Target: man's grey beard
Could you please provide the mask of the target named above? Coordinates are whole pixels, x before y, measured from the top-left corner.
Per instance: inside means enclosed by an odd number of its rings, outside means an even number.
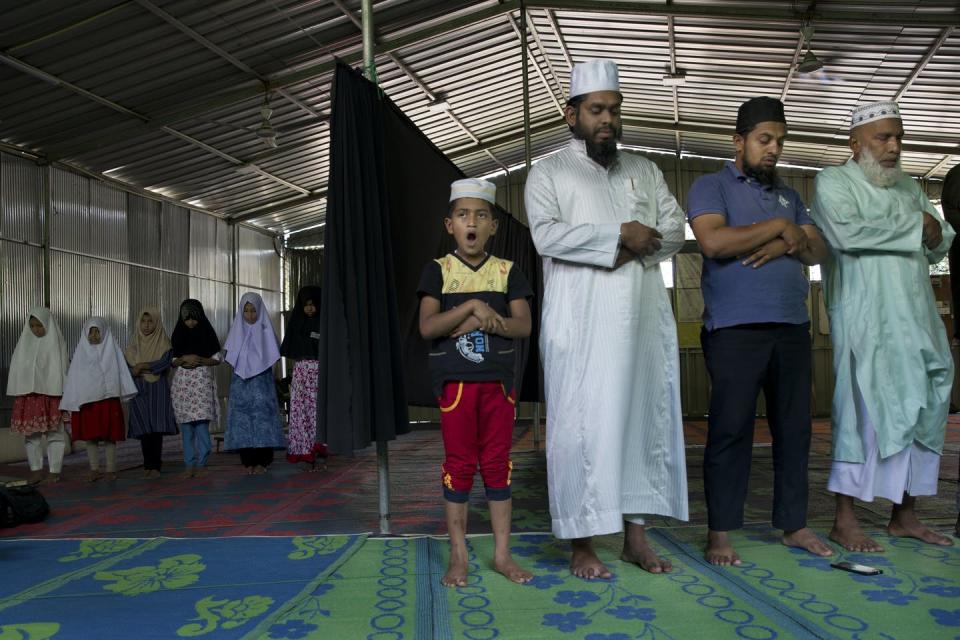
[[[879,163],[867,148],[861,148],[859,159],[857,161],[860,167],[868,181],[876,186],[887,188],[893,186],[902,179],[905,174],[901,168],[899,158],[895,167],[885,167]]]

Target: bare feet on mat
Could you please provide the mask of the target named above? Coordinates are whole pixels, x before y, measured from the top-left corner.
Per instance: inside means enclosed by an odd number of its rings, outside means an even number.
[[[627,522],[623,548],[620,557],[622,561],[634,564],[647,571],[655,574],[672,572],[673,567],[669,560],[658,556],[647,540],[645,526]]]
[[[723,531],[711,531],[708,531],[708,541],[704,556],[707,561],[711,564],[719,566],[738,566],[742,563],[741,559],[734,549],[730,542],[728,533]]]
[[[848,524],[835,523],[829,534],[829,539],[841,545],[845,550],[853,552],[874,553],[880,553],[884,551],[883,547],[864,532],[856,522]]]
[[[248,475],[253,475],[256,473],[255,468],[256,467],[245,467],[245,473]]]
[[[591,538],[573,540],[571,544],[572,549],[570,565],[570,570],[573,575],[586,580],[611,578],[613,574],[600,560],[593,549]]]
[[[494,563],[495,570],[513,582],[520,584],[528,582],[533,578],[533,574],[519,566],[513,559],[509,553],[502,558],[495,556]]]
[[[51,473],[41,481],[40,484],[52,484],[60,482],[62,476],[58,473]]]
[[[94,482],[102,478],[103,474],[99,471],[93,471],[93,470],[88,473],[87,478],[86,477],[87,482]]]
[[[942,535],[931,530],[918,520],[916,516],[912,511],[908,514],[901,514],[892,518],[886,529],[890,535],[896,537],[902,537],[915,538],[927,543],[943,546],[952,546],[954,543],[949,537]]]
[[[43,480],[44,476],[43,469],[35,471],[31,471],[27,479],[27,483],[31,485],[39,484]]]
[[[114,471],[110,472],[105,473],[103,477],[108,481],[116,481],[118,478],[118,473]]]
[[[805,527],[791,532],[785,531],[782,540],[783,544],[789,547],[793,547],[803,549],[815,555],[823,557],[832,556],[835,551],[809,528]]]
[[[199,477],[204,476],[208,473],[206,467],[197,467],[192,470],[191,477]]]
[[[461,587],[467,585],[468,565],[468,561],[466,557],[462,557],[455,554],[451,554],[447,571],[441,580],[441,584],[446,587]]]
[[[196,472],[193,468],[185,468],[185,469],[181,474],[180,478],[193,478]]]
[[[265,474],[267,472],[267,468],[261,465],[258,465],[254,467],[254,474],[259,475]]]

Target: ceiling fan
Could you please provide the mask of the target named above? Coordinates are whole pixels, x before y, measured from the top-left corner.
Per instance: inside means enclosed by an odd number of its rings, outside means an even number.
[[[244,132],[253,135],[267,146],[271,148],[276,148],[280,145],[277,139],[280,130],[272,125],[270,119],[274,111],[270,106],[270,91],[265,92],[263,102],[259,110],[260,121],[256,126],[244,127],[231,123],[205,119],[199,119],[203,122]]]

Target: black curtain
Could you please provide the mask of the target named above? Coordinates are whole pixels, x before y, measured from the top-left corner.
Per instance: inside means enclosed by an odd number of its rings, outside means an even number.
[[[318,393],[317,440],[326,443],[332,453],[351,454],[375,441],[388,441],[409,430],[401,351],[401,339],[395,283],[392,228],[398,223],[392,217],[388,193],[383,123],[386,101],[378,88],[344,65],[338,65],[334,77],[330,148],[330,168],[327,201],[319,357],[320,364]]]
[[[423,268],[432,259],[445,255],[456,247],[454,240],[444,229],[443,219],[448,210],[451,181],[465,177],[464,173],[435,146],[397,106],[385,98],[384,125],[387,188],[393,227],[394,260],[408,404],[418,406],[437,406],[432,392],[428,367],[428,344],[420,337],[418,324],[419,302],[416,291]],[[538,339],[542,285],[541,264],[528,228],[498,206],[499,229],[487,249],[493,254],[512,261],[523,271],[535,293],[531,306],[533,328],[530,339],[519,341],[516,362],[518,397],[523,401],[538,401],[541,397]]]
[[[327,214],[324,255],[320,381],[318,392],[318,441],[326,441],[333,453],[349,453],[381,437],[388,440],[408,430],[406,405],[437,406],[431,390],[427,359],[428,344],[419,336],[417,284],[426,263],[456,248],[442,224],[448,208],[450,183],[465,176],[392,102],[358,72],[339,64],[334,77]],[[498,208],[499,228],[488,249],[494,254],[513,261],[524,272],[536,294],[531,303],[533,334],[517,348],[518,396],[523,401],[541,400],[540,367],[537,346],[542,288],[541,264],[528,229],[505,210]]]

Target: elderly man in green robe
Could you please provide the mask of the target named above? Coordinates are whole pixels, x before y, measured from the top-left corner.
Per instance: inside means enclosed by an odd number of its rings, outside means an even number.
[[[883,547],[863,532],[854,513],[854,498],[869,502],[879,495],[894,502],[888,528],[889,535],[916,538],[932,544],[951,545],[952,540],[927,528],[915,515],[916,496],[935,495],[954,370],[944,326],[937,313],[929,277],[929,266],[943,259],[956,235],[920,189],[919,184],[899,168],[904,131],[898,105],[889,101],[856,108],[851,117],[850,147],[854,157],[844,165],[823,170],[816,178],[812,215],[830,245],[831,259],[825,264],[824,287],[831,323],[836,384],[833,402],[833,463],[828,488],[836,494],[836,516],[830,538],[850,551],[881,552]]]

